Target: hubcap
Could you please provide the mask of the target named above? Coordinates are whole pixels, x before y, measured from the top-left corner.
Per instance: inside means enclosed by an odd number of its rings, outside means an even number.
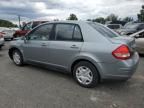
[[[20,62],[20,56],[16,51],[13,55],[13,59],[16,64],[20,64],[21,60]]]
[[[81,66],[77,68],[76,73],[76,77],[79,82],[85,85],[87,85],[91,83],[93,79],[93,76],[92,71],[87,67],[85,66]]]

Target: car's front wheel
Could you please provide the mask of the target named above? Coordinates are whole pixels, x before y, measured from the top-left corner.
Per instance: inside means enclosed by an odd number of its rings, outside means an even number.
[[[21,66],[23,65],[23,58],[21,53],[19,52],[21,51],[15,50],[12,52],[12,55],[13,61],[16,65]]]
[[[74,66],[73,73],[74,76],[79,85],[81,85],[81,86],[89,88],[94,87],[98,84],[99,78],[98,72],[94,65],[86,61],[82,61],[78,63]]]

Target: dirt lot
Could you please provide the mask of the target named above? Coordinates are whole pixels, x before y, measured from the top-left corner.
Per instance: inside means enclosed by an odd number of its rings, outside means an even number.
[[[23,67],[19,67],[15,66],[8,56],[8,45],[6,45],[0,52],[0,108],[56,108],[144,108],[144,57],[140,57],[140,63],[136,73],[134,75],[131,79],[124,83],[120,82],[106,82],[99,84],[96,88],[92,89],[88,89],[80,87],[73,79],[71,75],[57,72],[56,71],[52,71],[38,67],[27,65]]]

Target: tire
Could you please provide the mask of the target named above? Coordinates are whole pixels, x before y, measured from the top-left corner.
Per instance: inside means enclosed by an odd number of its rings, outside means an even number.
[[[96,86],[98,84],[99,80],[99,75],[97,70],[94,65],[86,61],[82,61],[78,63],[74,66],[73,73],[75,79],[80,86],[88,88],[92,88]]]
[[[140,53],[139,54],[140,57],[144,57],[144,54]]]
[[[16,64],[14,65],[21,66],[24,64],[23,59],[23,57],[20,51],[18,50],[14,50],[12,53],[13,62]],[[16,57],[17,57],[17,58],[16,59]]]

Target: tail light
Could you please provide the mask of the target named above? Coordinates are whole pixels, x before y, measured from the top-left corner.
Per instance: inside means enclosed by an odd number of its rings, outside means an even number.
[[[130,58],[131,54],[129,49],[127,45],[122,45],[116,49],[112,52],[112,54],[116,59],[125,60]]]

